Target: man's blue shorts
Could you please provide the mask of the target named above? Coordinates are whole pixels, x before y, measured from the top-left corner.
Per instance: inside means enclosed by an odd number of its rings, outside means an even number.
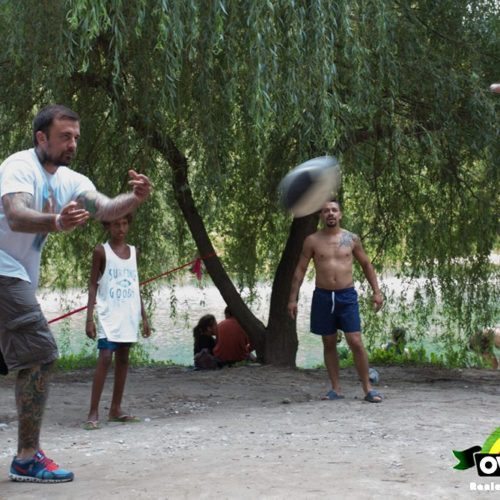
[[[310,322],[310,328],[312,333],[320,335],[330,335],[335,333],[339,329],[346,333],[361,332],[361,328],[358,301],[358,295],[354,287],[333,291],[320,288],[316,288],[313,293]]]
[[[133,343],[127,342],[118,342],[110,341],[106,338],[99,338],[98,341],[97,348],[100,350],[110,350],[114,353],[118,348],[123,347],[131,347]]]

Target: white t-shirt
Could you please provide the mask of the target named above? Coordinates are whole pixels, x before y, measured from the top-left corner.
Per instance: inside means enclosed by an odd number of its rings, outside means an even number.
[[[123,259],[116,255],[108,243],[104,243],[104,247],[106,260],[105,269],[98,283],[96,302],[96,307],[98,322],[98,337],[107,339],[116,342],[138,342],[138,331],[141,314],[141,306],[135,247],[130,245],[130,255],[129,259]]]
[[[33,148],[13,154],[0,165],[0,275],[14,277],[30,282],[35,289],[38,284],[41,251],[46,240],[48,234],[14,232],[9,227],[1,200],[4,195],[11,193],[30,193],[33,197],[33,209],[46,213],[59,213],[66,204],[74,200],[85,191],[95,191],[95,186],[87,177],[61,165],[54,174],[48,173],[41,165]]]

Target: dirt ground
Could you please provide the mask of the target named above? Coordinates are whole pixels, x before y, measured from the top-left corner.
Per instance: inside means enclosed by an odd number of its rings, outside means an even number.
[[[229,368],[213,372],[194,371],[181,367],[131,369],[125,395],[125,407],[142,419],[136,424],[107,423],[105,417],[111,394],[112,376],[108,379],[101,405],[102,428],[93,432],[82,429],[90,394],[92,371],[80,371],[54,375],[42,435],[42,444],[48,456],[75,472],[75,482],[52,485],[9,482],[7,478],[9,465],[15,451],[17,430],[12,375],[0,378],[0,499],[113,499],[370,499],[395,498],[469,499],[477,496],[496,497],[499,493],[470,491],[470,482],[488,483],[473,469],[462,471],[452,469],[456,462],[452,452],[480,445],[500,423],[500,371],[484,370],[449,371],[423,368],[380,367],[380,389],[386,397],[382,404],[364,403],[358,379],[351,368],[341,372],[345,401],[320,401],[328,386],[325,370],[288,370],[256,365]]]

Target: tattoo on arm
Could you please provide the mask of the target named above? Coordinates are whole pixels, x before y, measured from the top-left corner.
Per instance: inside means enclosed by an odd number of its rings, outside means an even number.
[[[92,215],[90,216],[95,216],[97,209],[97,195],[100,193],[88,191],[83,193],[78,197],[76,201],[86,210]]]
[[[17,211],[15,210],[32,209],[33,207],[33,197],[30,193],[22,192],[16,193],[10,193],[6,195],[7,201],[9,199],[11,210]]]
[[[12,231],[30,233],[47,233],[55,230],[55,215],[51,213],[43,213],[34,209],[33,197],[30,193],[22,192],[12,193],[7,194],[2,197],[2,202],[5,214],[9,225]]]
[[[111,221],[119,218],[134,210],[140,204],[137,198],[133,193],[121,194],[112,199],[101,193],[96,191],[88,191],[81,194],[77,200],[92,216],[101,221]]]

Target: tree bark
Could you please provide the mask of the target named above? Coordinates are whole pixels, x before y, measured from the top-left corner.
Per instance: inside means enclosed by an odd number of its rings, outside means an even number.
[[[203,262],[214,284],[221,294],[224,300],[247,333],[260,361],[278,366],[295,367],[298,344],[296,320],[292,320],[288,314],[287,306],[292,279],[301,251],[304,238],[316,230],[319,216],[313,215],[293,220],[287,242],[276,271],[272,287],[270,309],[267,328],[250,310],[233,284],[216,253],[194,201],[188,179],[188,163],[186,158],[170,138],[157,132],[162,127],[149,130],[139,115],[133,117],[134,128],[160,152],[168,162],[172,170],[172,186],[177,203],[184,217],[201,256],[209,256]]]
[[[293,220],[287,242],[276,271],[272,289],[270,309],[265,347],[265,361],[270,364],[291,367],[295,367],[298,344],[296,321],[289,316],[287,308],[290,290],[294,272],[300,256],[304,239],[310,234],[316,230],[318,222],[318,215],[313,215]]]
[[[212,255],[204,261],[206,269],[227,305],[231,308],[233,314],[247,333],[259,359],[263,359],[266,331],[265,326],[248,308],[224,268],[212,244],[199,213],[196,208],[188,182],[187,175],[187,159],[178,152],[169,162],[173,172],[172,184],[177,202],[182,212],[201,255]]]
[[[183,214],[187,224],[201,256],[209,256],[204,261],[205,266],[211,278],[224,300],[247,333],[253,346],[256,351],[258,359],[265,362],[265,349],[266,329],[263,323],[252,313],[243,300],[227,274],[212,244],[201,217],[196,207],[188,181],[188,163],[186,158],[180,151],[169,137],[162,135],[155,131],[149,130],[138,114],[133,117],[133,125],[136,131],[149,141],[156,150],[160,152],[168,162],[172,170],[172,185],[175,197],[179,207]]]

